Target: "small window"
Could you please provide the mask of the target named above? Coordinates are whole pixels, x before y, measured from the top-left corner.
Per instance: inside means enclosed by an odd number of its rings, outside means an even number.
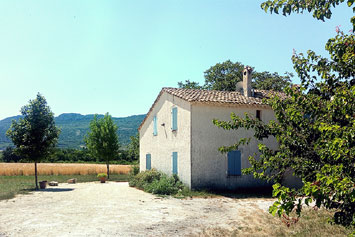
[[[177,107],[173,107],[175,108],[172,108],[172,131],[176,131],[177,129]]]
[[[234,150],[236,151],[232,151],[228,152],[227,158],[228,160],[228,169],[227,174],[233,176],[240,176],[241,174],[241,152],[238,150]]]
[[[157,118],[155,115],[153,118],[153,135],[156,136],[157,136]]]
[[[256,110],[256,117],[258,120],[262,120],[261,117],[261,110]]]
[[[146,170],[151,170],[151,154],[146,154]]]
[[[173,174],[177,174],[178,173],[177,164],[178,154],[177,152],[173,152],[172,155],[172,172]]]

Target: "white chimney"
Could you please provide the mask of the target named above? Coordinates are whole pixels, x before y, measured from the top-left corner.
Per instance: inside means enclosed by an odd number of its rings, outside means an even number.
[[[252,70],[253,70],[250,66],[246,66],[243,71],[243,93],[245,97],[251,97],[252,93],[251,92],[251,85],[252,77],[251,79]]]

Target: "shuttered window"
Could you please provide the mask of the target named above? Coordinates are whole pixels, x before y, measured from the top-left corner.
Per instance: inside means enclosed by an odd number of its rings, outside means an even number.
[[[234,150],[236,151],[232,151],[228,152],[227,159],[228,157],[228,175],[234,175],[238,176],[241,175],[241,152],[238,150]]]
[[[150,170],[151,168],[151,154],[146,154],[146,170]]]
[[[173,152],[172,155],[172,172],[173,174],[177,174],[178,173],[178,169],[177,164],[178,154],[177,152]]]
[[[156,136],[157,134],[157,118],[155,115],[153,118],[153,135]]]
[[[173,107],[175,108],[172,108],[172,131],[176,131],[177,129],[177,107]]]

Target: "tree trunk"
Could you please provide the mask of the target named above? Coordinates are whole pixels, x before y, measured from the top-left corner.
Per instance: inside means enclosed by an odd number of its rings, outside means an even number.
[[[109,162],[107,160],[107,176],[109,180]]]
[[[35,178],[36,190],[40,189],[38,187],[38,183],[37,170],[37,163],[35,160]]]

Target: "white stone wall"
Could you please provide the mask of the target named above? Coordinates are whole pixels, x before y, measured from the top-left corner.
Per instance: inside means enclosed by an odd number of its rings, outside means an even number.
[[[234,112],[236,115],[244,117],[244,113],[246,112],[254,116],[256,115],[256,109],[261,110],[261,116],[263,121],[275,120],[273,111],[268,108],[264,108],[241,105],[237,107],[230,107],[218,105],[194,104],[191,106],[192,138],[191,147],[192,171],[191,184],[193,188],[204,188],[227,189],[268,186],[265,182],[253,178],[252,175],[232,176],[227,176],[227,155],[219,152],[218,148],[223,145],[228,146],[236,143],[240,138],[247,137],[252,137],[252,131],[240,130],[233,130],[227,131],[217,127],[212,122],[213,118],[226,121],[230,119],[231,112]],[[242,169],[251,166],[247,158],[259,149],[257,147],[258,143],[253,138],[249,146],[240,147],[242,163]],[[276,139],[264,140],[265,144],[275,149],[277,148],[277,144]]]
[[[143,171],[146,169],[146,154],[151,153],[151,167],[170,175],[172,174],[172,152],[178,152],[178,175],[181,181],[188,186],[191,187],[191,152],[190,148],[191,136],[191,120],[190,111],[191,107],[190,103],[164,92],[158,100],[149,116],[139,131],[140,137],[140,170]],[[178,107],[177,118],[178,127],[176,132],[171,130],[172,120],[171,109],[175,106]],[[157,115],[157,136],[153,136],[153,117]],[[165,123],[165,126],[160,125]]]

